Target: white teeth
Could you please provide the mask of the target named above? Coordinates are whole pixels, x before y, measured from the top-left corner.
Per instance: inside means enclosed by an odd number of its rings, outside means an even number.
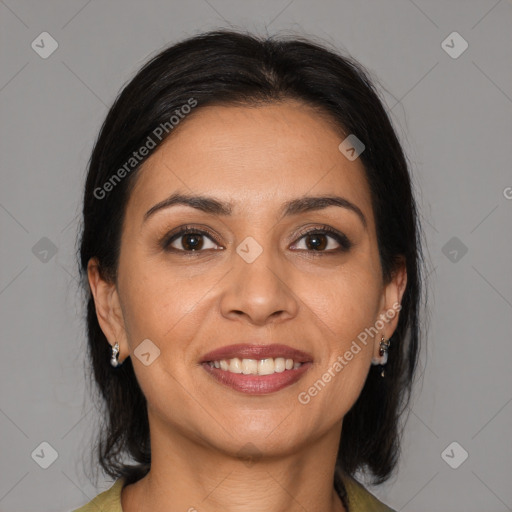
[[[258,364],[258,374],[261,375],[269,375],[274,373],[274,360],[270,358],[268,359],[264,359],[259,361]]]
[[[280,373],[284,371],[285,369],[285,359],[283,358],[276,358],[274,361],[274,371]]]
[[[233,358],[228,360],[210,361],[208,364],[212,367],[219,368],[224,371],[228,371],[234,373],[249,375],[269,375],[275,373],[280,373],[286,370],[298,369],[303,363],[293,361],[293,359],[286,359],[282,357],[276,358],[266,358],[261,360]]]
[[[257,360],[249,359],[243,359],[242,362],[242,373],[247,375],[248,374],[257,374],[258,362]]]
[[[239,358],[235,358],[230,360],[228,371],[229,371],[233,373],[242,373],[242,362]]]

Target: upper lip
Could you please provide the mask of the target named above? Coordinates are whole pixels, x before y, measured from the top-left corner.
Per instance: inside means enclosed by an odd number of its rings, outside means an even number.
[[[226,359],[238,358],[243,359],[254,359],[259,360],[263,359],[280,357],[292,359],[296,362],[304,363],[312,361],[312,356],[306,352],[281,344],[270,344],[266,345],[254,344],[234,344],[216,349],[202,356],[201,363]]]

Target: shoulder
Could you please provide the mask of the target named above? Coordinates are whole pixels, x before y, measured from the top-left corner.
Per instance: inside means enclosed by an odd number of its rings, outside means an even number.
[[[349,512],[396,512],[395,510],[389,507],[382,502],[375,496],[368,491],[363,485],[353,478],[343,474],[342,479],[346,489],[348,498]]]
[[[124,478],[118,478],[115,482],[109,489],[101,493],[88,503],[80,508],[73,511],[74,512],[123,512],[121,506],[121,493],[124,483]]]

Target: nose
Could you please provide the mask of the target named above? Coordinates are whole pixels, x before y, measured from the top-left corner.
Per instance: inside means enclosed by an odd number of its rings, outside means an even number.
[[[296,316],[299,308],[298,298],[292,289],[291,276],[291,268],[287,271],[284,264],[280,264],[272,257],[270,250],[264,250],[255,261],[248,263],[237,254],[234,254],[234,267],[223,282],[225,287],[222,294],[220,307],[223,317],[234,320],[244,319],[249,323],[260,326],[275,322],[288,320]]]

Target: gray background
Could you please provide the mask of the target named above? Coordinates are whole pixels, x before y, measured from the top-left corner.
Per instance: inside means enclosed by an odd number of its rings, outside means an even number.
[[[0,511],[64,511],[78,507],[112,484],[107,480],[91,481],[83,468],[84,452],[91,442],[97,419],[84,378],[84,330],[74,253],[84,172],[94,140],[109,106],[124,83],[162,46],[207,29],[231,26],[269,34],[282,31],[320,36],[361,61],[380,82],[379,87],[411,163],[428,245],[431,317],[428,344],[422,354],[423,378],[416,392],[404,436],[403,456],[397,475],[381,487],[369,489],[398,511],[512,511],[512,371],[512,278],[510,273],[512,202],[512,2],[507,0],[427,1],[260,0],[256,1],[212,0],[124,2],[91,0],[45,1],[0,0],[1,66],[0,92],[1,226],[0,302],[2,332],[0,386]],[[456,30],[470,46],[457,59],[449,55],[441,43]],[[50,41],[40,42],[39,34],[46,31],[58,42],[58,49],[45,60],[30,47],[33,40],[48,49]],[[52,460],[51,450],[41,442],[48,442],[59,456],[46,470],[39,466]],[[462,48],[460,39],[446,40],[453,54]],[[462,460],[463,449],[470,455],[457,469],[451,468]]]

